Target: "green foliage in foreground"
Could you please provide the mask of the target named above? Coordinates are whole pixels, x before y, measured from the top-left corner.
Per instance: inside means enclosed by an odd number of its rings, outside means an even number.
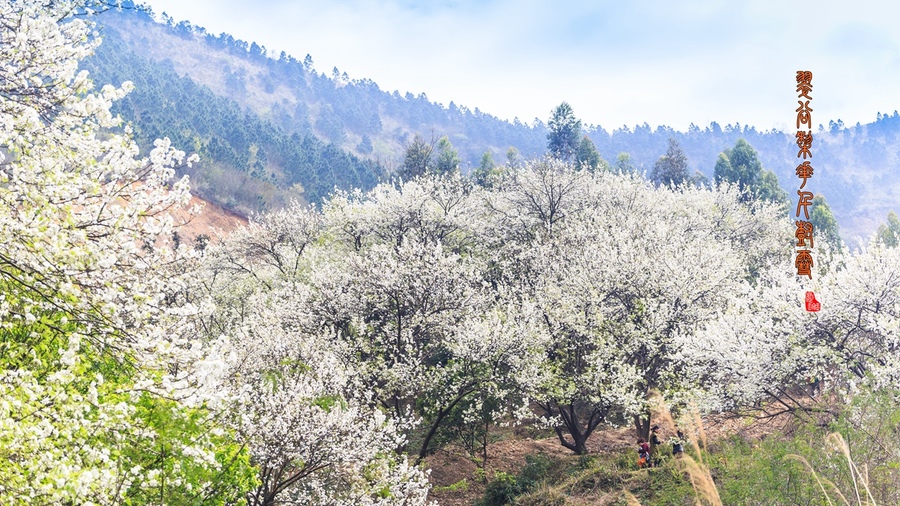
[[[0,330],[0,390],[4,402],[0,403],[0,418],[18,422],[14,429],[5,426],[0,442],[0,498],[31,495],[35,486],[54,490],[36,504],[52,503],[64,497],[76,497],[87,502],[106,493],[99,481],[113,481],[119,489],[118,496],[128,504],[213,505],[241,503],[244,493],[255,485],[256,469],[251,466],[247,448],[237,443],[234,433],[223,428],[205,407],[188,407],[176,401],[137,388],[132,377],[135,365],[134,357],[116,357],[92,338],[79,338],[86,329],[70,314],[45,312],[32,321],[7,322]],[[48,470],[43,459],[23,458],[27,455],[43,456],[54,462],[65,462]],[[37,473],[55,481],[37,483],[31,478]],[[14,284],[4,283],[0,288],[8,293],[18,290]]]

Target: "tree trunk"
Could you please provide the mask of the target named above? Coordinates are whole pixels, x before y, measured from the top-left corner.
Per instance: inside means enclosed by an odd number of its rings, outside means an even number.
[[[635,426],[637,437],[642,438],[648,442],[650,433],[651,421],[649,412],[643,414],[643,416],[639,415],[633,415],[633,421]]]
[[[565,433],[562,427],[555,427],[555,431],[562,446],[571,450],[578,455],[583,455],[588,453],[586,446],[587,435],[582,434],[576,429],[573,435],[571,430],[569,430],[574,442],[570,442],[565,439]]]
[[[467,386],[468,389],[459,394],[456,399],[452,401],[449,405],[439,411],[435,420],[432,424],[422,444],[418,455],[417,464],[423,460],[427,456],[427,452],[431,441],[438,429],[445,416],[450,413],[456,404],[475,390]]]
[[[482,448],[483,455],[482,468],[485,469],[487,468],[488,452],[489,436],[490,420],[485,419],[484,433],[483,437]]]
[[[560,405],[557,401],[556,410],[562,419],[565,429],[572,436],[572,443],[566,440],[564,431],[562,426],[555,427],[555,431],[562,446],[571,450],[580,456],[589,453],[585,443],[590,435],[603,419],[602,413],[596,409],[592,410],[584,428],[582,428],[577,411],[574,404]],[[546,405],[541,407],[551,416],[555,414],[550,400]]]

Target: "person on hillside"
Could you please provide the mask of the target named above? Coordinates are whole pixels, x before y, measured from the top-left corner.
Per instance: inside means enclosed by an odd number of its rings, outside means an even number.
[[[810,386],[811,390],[811,394],[810,394],[813,398],[817,397],[821,390],[821,379],[817,376],[813,375],[808,378],[808,382]]]
[[[655,425],[651,428],[651,432],[649,442],[649,459],[650,467],[654,467],[660,464],[659,452],[658,448],[662,443],[658,436],[657,431],[661,428],[657,425]]]
[[[638,438],[637,442],[639,446],[638,451],[638,467],[642,469],[650,466],[650,448],[647,442],[642,438]]]
[[[676,437],[671,439],[673,446],[672,450],[673,456],[677,459],[682,459],[684,452],[684,434],[680,429],[676,427]]]

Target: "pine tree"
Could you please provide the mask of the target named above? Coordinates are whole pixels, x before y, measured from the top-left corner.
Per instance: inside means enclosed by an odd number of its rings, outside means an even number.
[[[426,142],[419,134],[416,134],[412,142],[407,146],[402,167],[401,167],[397,174],[404,180],[409,180],[421,175],[428,173],[432,167],[432,156],[435,146],[434,140],[430,143]]]
[[[437,147],[438,153],[435,165],[435,169],[437,173],[444,174],[459,170],[460,160],[457,150],[453,146],[447,137],[443,135],[438,142]]]
[[[581,121],[575,117],[572,107],[566,102],[563,102],[553,110],[548,125],[549,129],[548,138],[548,149],[552,157],[565,161],[571,160],[576,154],[579,148],[581,132]]]
[[[689,176],[687,168],[687,158],[679,144],[674,138],[669,138],[668,147],[666,154],[660,157],[654,165],[651,175],[651,180],[657,184],[666,186],[680,184],[686,181]]]

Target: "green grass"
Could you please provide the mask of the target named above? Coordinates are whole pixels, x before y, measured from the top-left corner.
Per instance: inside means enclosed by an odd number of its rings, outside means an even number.
[[[450,492],[463,491],[468,490],[469,485],[468,480],[464,478],[458,482],[445,486],[437,486],[432,488],[432,492]]]

